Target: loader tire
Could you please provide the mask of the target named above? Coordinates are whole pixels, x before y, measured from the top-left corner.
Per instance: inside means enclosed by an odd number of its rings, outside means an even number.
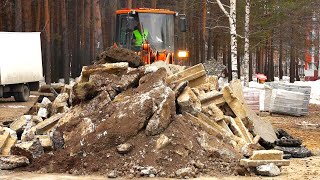
[[[14,98],[16,102],[24,102],[28,101],[30,94],[30,90],[28,86],[27,85],[23,85],[22,92],[15,92],[14,94]]]

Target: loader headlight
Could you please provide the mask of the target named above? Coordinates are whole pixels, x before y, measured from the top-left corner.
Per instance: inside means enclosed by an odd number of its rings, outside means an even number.
[[[185,58],[189,57],[189,51],[183,50],[179,50],[178,53],[178,57],[181,58]]]

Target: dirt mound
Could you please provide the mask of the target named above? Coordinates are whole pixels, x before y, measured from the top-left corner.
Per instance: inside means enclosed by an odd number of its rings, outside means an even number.
[[[95,64],[113,63],[120,62],[128,62],[130,67],[138,67],[144,65],[143,61],[142,61],[140,56],[138,55],[133,51],[128,49],[117,47],[109,47],[103,52],[99,54],[96,60]]]
[[[196,177],[202,175],[233,175],[238,166],[238,161],[242,157],[230,142],[230,138],[217,133],[209,134],[200,126],[192,121],[185,115],[177,114],[176,103],[176,92],[170,88],[166,81],[168,75],[164,67],[152,72],[146,71],[143,67],[137,68],[129,68],[125,71],[113,71],[117,67],[115,63],[111,72],[99,71],[88,75],[88,82],[80,82],[74,85],[70,96],[74,105],[68,113],[60,120],[54,132],[63,135],[64,149],[58,149],[33,160],[24,170],[34,171],[82,174],[90,174],[94,173],[105,174],[112,176],[139,177],[151,177],[155,176],[162,177]]]

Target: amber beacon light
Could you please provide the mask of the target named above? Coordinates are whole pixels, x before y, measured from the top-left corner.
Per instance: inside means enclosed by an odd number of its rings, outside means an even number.
[[[178,57],[181,58],[185,58],[189,57],[189,52],[185,50],[179,50],[178,53]]]

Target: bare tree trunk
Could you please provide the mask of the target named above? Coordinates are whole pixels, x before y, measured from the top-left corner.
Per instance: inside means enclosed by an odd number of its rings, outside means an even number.
[[[99,0],[94,0],[93,3],[94,13],[95,27],[94,31],[95,33],[95,53],[96,55],[102,52],[103,50],[103,45],[102,28],[101,16]]]
[[[269,66],[268,68],[269,54],[268,45],[268,41],[267,39],[265,46],[265,52],[264,56],[265,54],[264,65],[264,73],[267,77],[269,81],[269,68],[268,70]]]
[[[263,60],[264,57],[263,56],[264,52],[263,54],[263,47],[260,47],[260,53],[259,57],[260,55],[259,66],[260,64],[259,69],[259,73],[264,73],[263,62],[264,58]]]
[[[295,66],[295,73],[296,81],[300,81],[299,70],[299,63],[296,59]]]
[[[269,67],[269,71],[270,81],[274,81],[274,57],[273,52],[274,54],[273,45],[273,39],[271,35],[270,42],[270,52]]]
[[[260,57],[259,59],[260,55],[259,49],[260,49],[257,45],[256,50],[255,56],[256,60],[256,66],[255,70],[256,74],[259,72],[260,61]]]
[[[216,0],[216,1],[220,8],[229,19],[230,31],[231,41],[230,39],[231,53],[231,60],[232,66],[231,64],[232,70],[232,77],[233,79],[237,79],[237,70],[237,41],[236,22],[236,0],[230,0],[230,10],[229,14],[225,9],[224,6],[221,2],[220,0]],[[231,73],[230,71],[229,73]]]
[[[85,7],[84,5],[85,10],[84,17],[85,17],[84,22],[85,26],[84,41],[84,53],[85,51],[84,61],[85,65],[91,64],[90,63],[91,53],[91,46],[90,48],[91,42],[91,35],[90,31],[91,25],[91,1],[89,0],[85,0]]]
[[[249,56],[249,82],[253,81],[252,80],[253,68],[252,57],[252,53],[250,53]]]
[[[230,25],[231,43],[231,52],[232,70],[232,78],[236,79],[241,77],[237,77],[237,41],[236,23],[236,0],[230,0],[230,14],[229,21]]]
[[[237,70],[237,75],[240,79],[241,75],[241,66],[240,68],[241,61],[240,52],[237,57],[237,66],[238,72]]]
[[[217,61],[218,61],[218,57],[219,45],[219,41],[218,37],[216,37],[214,38],[213,49],[213,58]],[[213,35],[211,36],[214,37]],[[213,32],[211,33],[213,34]]]
[[[22,30],[22,7],[21,0],[15,0],[15,31],[17,32],[21,32]]]
[[[67,34],[68,30],[67,21],[66,1],[65,0],[61,0],[61,4],[62,26],[62,37],[63,43],[62,48],[63,52],[64,66],[64,80],[66,84],[69,84],[70,78],[69,80],[70,74],[70,63],[68,42],[68,38]]]
[[[36,21],[36,29],[37,31],[41,31],[41,26],[40,28],[41,20],[41,7],[42,3],[41,2],[43,1],[37,1],[37,6]]]
[[[157,0],[151,0],[151,8],[156,8],[157,6]]]
[[[250,44],[249,39],[250,15],[250,0],[246,0],[245,13],[245,29],[244,33],[245,39],[244,50],[243,67],[244,87],[245,86],[249,86],[249,75],[252,76],[249,73],[249,69],[248,65],[249,59],[249,50]]]
[[[232,72],[232,60],[231,49],[229,45],[228,47],[228,61],[227,65],[228,69],[228,81],[230,82],[231,81],[233,77]]]
[[[280,40],[279,55],[279,78],[280,80],[283,79],[283,64],[282,66],[283,58],[283,51],[282,42],[283,44],[282,40]]]
[[[128,9],[132,9],[132,0],[127,0],[127,7]]]
[[[208,62],[211,58],[212,54],[212,36],[213,34],[211,29],[209,29],[208,34],[208,41],[207,45],[208,43],[207,56],[207,60]]]
[[[50,19],[49,2],[49,0],[44,0],[44,9],[45,25],[46,49],[46,72],[45,76],[46,82],[47,84],[51,84],[51,38],[50,29],[51,31],[50,23],[51,25]]]
[[[291,45],[290,54],[290,83],[294,83],[295,79],[295,66],[294,68],[295,64],[295,60],[294,49],[293,45]]]
[[[24,27],[24,31],[29,32],[33,31],[32,30],[32,22],[31,5],[32,1],[28,0],[23,0],[22,3],[22,10],[23,14],[22,12]]]
[[[227,48],[225,44],[223,47],[223,65],[225,65],[226,67],[227,63]],[[216,58],[216,60],[217,60],[217,59]]]

